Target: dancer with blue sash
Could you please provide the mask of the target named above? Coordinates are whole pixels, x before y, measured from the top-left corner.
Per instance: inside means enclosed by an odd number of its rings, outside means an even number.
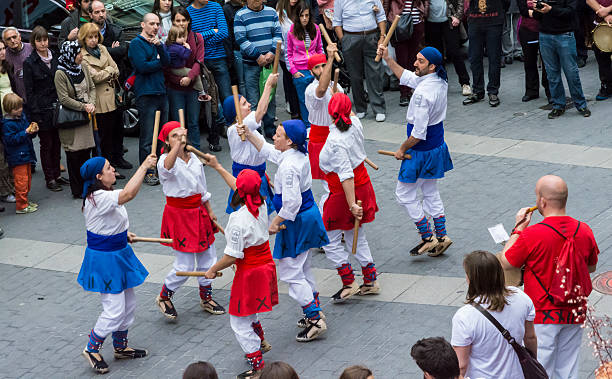
[[[137,195],[148,169],[155,167],[157,157],[153,154],[148,156],[122,190],[114,190],[112,186],[116,181],[115,170],[104,157],[96,157],[88,160],[80,167],[80,173],[84,181],[82,210],[84,215],[87,231],[87,246],[77,281],[86,291],[100,292],[103,310],[89,336],[89,341],[83,353],[87,361],[96,372],[105,373],[109,371],[108,366],[100,353],[100,349],[106,337],[112,334],[115,359],[126,359],[141,358],[147,356],[147,351],[128,347],[127,330],[133,322],[136,305],[134,288],[144,282],[149,273],[135,255],[128,242],[132,235],[127,232],[129,225],[128,216],[124,204],[133,199]]]
[[[309,248],[320,248],[329,243],[320,212],[314,200],[311,189],[312,180],[306,145],[306,128],[302,120],[290,120],[280,123],[273,138],[274,146],[253,135],[248,127],[239,127],[239,134],[245,134],[248,140],[270,161],[278,165],[278,169],[274,179],[274,205],[277,212],[269,227],[270,234],[277,234],[273,253],[273,257],[278,260],[277,266],[279,278],[288,284],[290,296],[300,304],[305,316],[298,321],[298,326],[305,328],[296,337],[297,341],[304,342],[312,341],[325,332],[327,328],[320,306],[314,277],[311,269]],[[281,223],[286,227],[280,230]]]
[[[266,157],[262,154],[250,143],[242,141],[236,130],[237,125],[236,116],[237,117],[233,96],[228,96],[223,103],[223,113],[228,123],[232,123],[227,130],[227,135],[232,161],[232,176],[237,177],[239,173],[245,169],[250,169],[258,173],[261,178],[260,194],[266,199],[267,211],[268,216],[276,210],[272,202],[273,192],[269,184],[269,180],[265,172],[266,168]],[[257,131],[261,126],[261,122],[267,111],[270,99],[271,92],[276,85],[278,80],[278,74],[271,74],[268,77],[255,112],[251,110],[251,105],[244,96],[239,95],[240,110],[242,115],[243,125],[249,128],[252,134],[263,141],[264,137]],[[240,208],[231,207],[231,201],[235,190],[230,190],[226,209],[226,213],[230,214]]]
[[[402,161],[396,191],[397,201],[406,208],[409,216],[415,223],[422,241],[410,251],[410,255],[420,255],[425,253],[433,257],[444,253],[452,243],[446,232],[444,208],[437,186],[438,179],[443,178],[446,172],[454,167],[444,137],[443,121],[446,117],[448,83],[441,52],[432,47],[426,47],[417,54],[414,73],[404,69],[390,57],[384,45],[379,45],[378,53],[381,54],[394,74],[399,78],[400,84],[414,88],[407,112],[407,138],[395,153],[395,158]],[[436,238],[434,238],[426,213],[433,218]],[[418,199],[417,193],[420,188],[424,200]],[[403,159],[406,153],[411,155],[412,159]]]

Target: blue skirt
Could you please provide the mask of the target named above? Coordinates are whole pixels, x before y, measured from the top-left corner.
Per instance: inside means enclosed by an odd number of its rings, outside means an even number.
[[[135,255],[130,245],[126,245],[124,248],[113,251],[105,251],[95,250],[88,247],[87,246],[81,268],[77,279],[78,283],[87,291],[116,294],[120,293],[126,289],[135,287],[143,283],[149,273]]]
[[[328,238],[319,209],[316,204],[296,215],[295,221],[284,221],[285,229],[276,234],[276,237],[273,254],[273,258],[277,259],[288,258],[294,258],[300,254],[312,248],[319,248],[328,244],[329,242]]]
[[[453,169],[453,165],[447,145],[444,141],[441,145],[430,150],[423,151],[411,149],[405,152],[412,156],[412,159],[406,159],[402,161],[398,177],[398,181],[405,183],[415,183],[418,178],[427,179],[439,179],[444,177],[444,173]]]
[[[232,167],[232,176],[237,177],[240,172],[245,169],[251,169],[255,171],[260,174],[261,180],[260,193],[266,200],[267,210],[268,216],[276,210],[272,202],[274,194],[269,184],[268,179],[265,173],[266,165],[264,162],[262,165],[256,166],[252,166],[244,165],[233,162]],[[237,210],[241,207],[239,206],[234,209],[231,205],[231,201],[234,194],[234,190],[230,190],[227,202],[226,213],[230,214]]]

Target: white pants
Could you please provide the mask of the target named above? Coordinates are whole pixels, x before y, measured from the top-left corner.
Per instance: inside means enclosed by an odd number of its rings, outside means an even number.
[[[288,284],[289,288],[289,296],[298,302],[300,306],[305,306],[314,300],[313,293],[317,291],[315,281],[310,264],[310,252],[306,251],[293,258],[283,258],[278,260],[277,269],[279,279]]]
[[[551,379],[577,379],[579,374],[579,354],[583,331],[580,324],[534,324],[538,342],[538,361],[543,365]]]
[[[344,230],[338,230],[327,231],[327,233],[330,243],[324,247],[326,257],[334,263],[336,268],[340,267],[344,264],[349,263],[349,258],[352,254],[351,253],[353,242],[354,229]],[[367,240],[364,226],[359,227],[357,245],[355,257],[363,267],[370,263],[373,263],[373,259],[371,253]],[[345,249],[341,242],[342,237],[342,233],[344,233],[347,250]]]
[[[258,321],[258,317],[257,314],[242,317],[230,315],[230,324],[237,340],[245,354],[250,354],[260,350],[261,342],[260,338],[255,332],[251,324]]]
[[[322,186],[324,191],[318,204],[318,207],[321,215],[323,215],[323,210],[324,204],[329,197],[330,193],[329,187],[327,182],[326,180],[322,180]]]
[[[399,204],[405,207],[410,218],[415,222],[422,220],[426,213],[435,218],[444,215],[444,208],[437,186],[437,179],[426,179],[418,178],[416,183],[405,183],[398,181],[396,188],[396,198]],[[419,188],[423,195],[422,201],[417,198],[417,192]]]
[[[175,259],[172,270],[169,272],[164,281],[165,287],[174,292],[179,288],[187,281],[188,277],[180,277],[176,275],[176,271],[206,271],[217,262],[216,252],[214,243],[206,250],[199,253],[189,253],[177,251],[175,249]],[[212,283],[212,279],[207,279],[203,276],[199,276],[198,281],[200,286],[207,286]]]
[[[136,306],[135,292],[133,288],[129,288],[118,294],[110,294],[102,293],[101,298],[103,310],[96,323],[93,331],[100,337],[105,338],[114,331],[123,331],[127,330],[134,320],[134,313]]]

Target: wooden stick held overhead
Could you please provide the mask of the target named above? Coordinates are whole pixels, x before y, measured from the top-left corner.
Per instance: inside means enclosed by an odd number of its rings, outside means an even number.
[[[242,125],[243,122],[242,117],[238,92],[238,86],[234,85],[232,87],[232,91],[233,95],[237,121],[238,125]],[[243,141],[247,140],[245,135],[240,135],[241,140]]]
[[[182,109],[178,109],[179,121],[181,127],[184,128],[186,127],[185,121],[184,110]],[[181,142],[185,142],[186,144],[186,137],[184,134],[181,139]]]
[[[390,28],[388,31],[383,43],[384,46],[387,47],[390,40],[395,30],[400,19],[400,15],[396,15]],[[376,62],[380,62],[381,58],[382,60],[382,55],[377,55],[375,59]]]
[[[395,153],[391,151],[381,150],[377,150],[378,154],[390,156],[395,156]],[[404,157],[406,159],[410,159],[412,158],[410,154],[405,154]]]
[[[360,220],[356,219],[355,220],[353,233],[354,231],[353,237],[352,254],[355,255],[356,253],[357,244],[358,236],[358,232],[360,224]],[[362,202],[361,200],[357,200],[357,205],[361,207],[362,206]]]
[[[161,113],[160,111],[156,111],[155,115],[154,128],[152,140],[151,153],[156,155],[157,153],[158,138],[159,130],[159,125],[160,121]]]
[[[163,243],[170,244],[174,241],[172,239],[164,238],[159,238],[141,237],[135,236],[133,237],[132,238],[132,243],[139,242]]]
[[[371,166],[374,170],[379,170],[379,167],[373,162],[368,158],[366,157],[364,161],[366,163]]]
[[[205,272],[203,271],[177,271],[176,274],[178,276],[197,277],[205,276]],[[219,271],[217,272],[216,273],[216,277],[222,277],[223,275],[223,273]]]
[[[338,68],[336,68],[334,72],[334,81],[332,91],[333,93],[337,93],[338,91],[338,84],[340,69]]]
[[[319,28],[323,37],[324,37],[328,45],[333,43],[330,38],[324,25],[325,24],[319,24]],[[335,53],[334,54],[334,58],[335,58],[337,62],[340,62],[342,60],[337,52]]]
[[[276,44],[276,52],[273,65],[272,72],[273,74],[277,74],[278,72],[278,66],[279,62],[280,54],[282,50],[282,41],[278,40]]]

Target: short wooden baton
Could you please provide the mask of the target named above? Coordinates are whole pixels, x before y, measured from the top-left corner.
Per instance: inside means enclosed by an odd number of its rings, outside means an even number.
[[[371,166],[374,170],[378,170],[380,168],[377,165],[368,158],[366,157],[364,161],[366,163]]]
[[[338,84],[340,69],[338,68],[336,68],[334,72],[334,81],[332,91],[333,93],[337,93],[338,91]]]
[[[197,277],[205,276],[205,272],[203,271],[177,271],[176,274],[178,276]],[[223,273],[219,271],[217,272],[216,273],[216,277],[222,277],[223,275]]]
[[[159,238],[141,237],[135,236],[131,238],[131,242],[133,243],[138,242],[146,242],[159,243],[172,244],[173,240],[172,239],[164,238]]]
[[[383,43],[384,46],[387,47],[390,40],[395,30],[400,19],[400,15],[396,15],[390,28],[388,31]],[[375,57],[375,61],[378,62],[382,59],[382,55],[378,55]]]
[[[154,128],[152,140],[151,150],[151,154],[157,155],[157,152],[158,137],[159,131],[159,125],[160,121],[161,113],[160,111],[156,111],[155,115]]]
[[[278,72],[278,67],[280,55],[282,51],[282,41],[278,40],[276,44],[276,54],[275,54],[273,66],[272,71],[273,74],[277,74]]]
[[[234,85],[232,87],[232,91],[233,95],[236,114],[236,117],[237,123],[240,127],[242,124],[242,117],[238,92],[238,86]],[[246,141],[246,136],[243,134],[241,134],[240,137],[242,141]]]
[[[378,154],[390,156],[395,156],[395,153],[391,151],[381,150],[377,150]],[[410,159],[412,158],[410,154],[405,154],[404,157],[404,159]]]
[[[355,255],[356,253],[357,244],[358,236],[358,232],[360,224],[360,220],[356,218],[355,219],[354,226],[354,230],[352,250],[352,254]],[[357,200],[357,205],[361,207],[362,206],[362,202],[361,200]]]
[[[325,24],[319,24],[319,28],[321,32],[327,43],[328,44],[332,44],[331,38],[330,38],[324,25]],[[338,63],[339,62],[342,60],[337,52],[334,53],[334,57]]]

